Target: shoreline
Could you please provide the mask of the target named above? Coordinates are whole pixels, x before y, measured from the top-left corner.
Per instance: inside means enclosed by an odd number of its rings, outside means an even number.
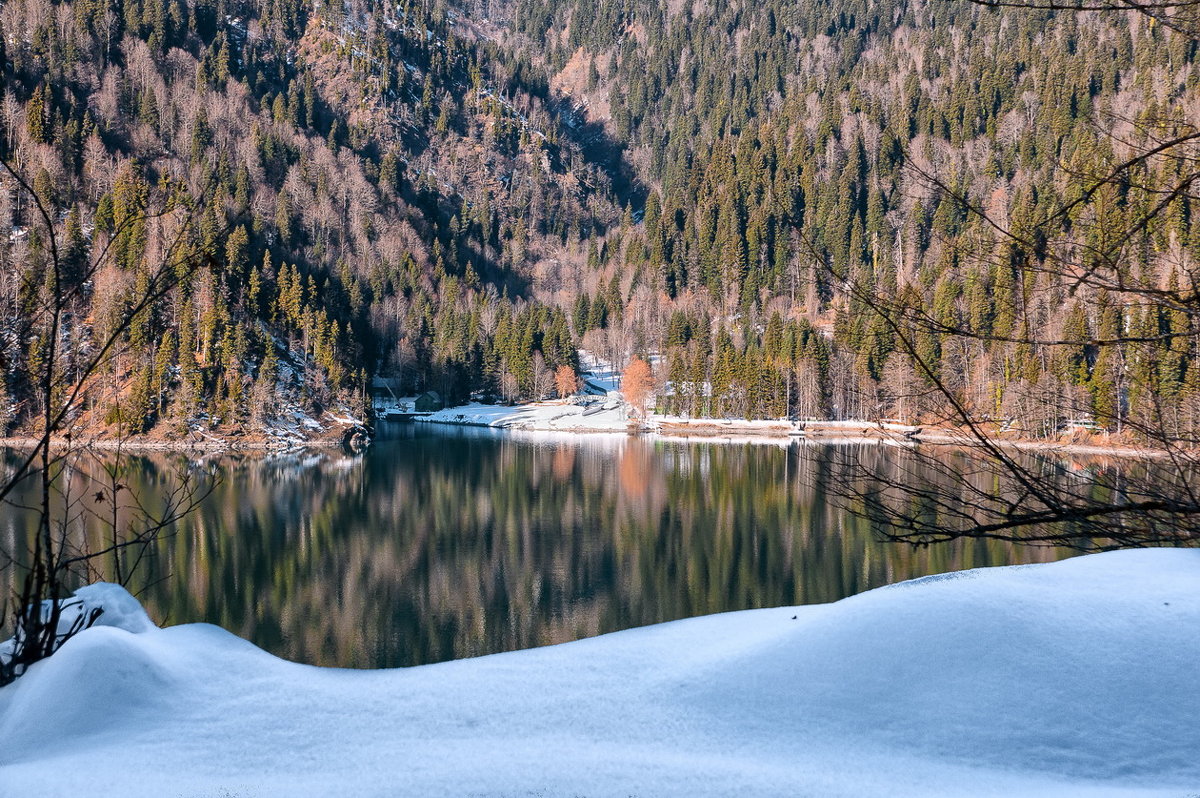
[[[65,449],[114,451],[121,450],[133,453],[160,452],[260,452],[266,454],[287,453],[310,449],[329,449],[342,448],[342,439],[326,438],[284,443],[274,440],[228,440],[217,438],[196,440],[140,439],[136,438],[123,440],[108,438],[68,440],[56,435],[51,441],[51,450],[60,451]],[[30,449],[41,443],[37,438],[25,436],[0,437],[0,448],[17,449]]]
[[[297,414],[291,423],[281,418],[260,428],[249,428],[233,425],[206,431],[194,428],[175,437],[156,427],[151,433],[121,437],[104,427],[90,427],[83,432],[73,430],[51,436],[50,448],[58,453],[65,450],[122,451],[133,453],[165,452],[228,453],[245,452],[272,454],[292,453],[312,449],[332,449],[358,446],[370,439],[370,430],[356,417],[325,412],[319,421]],[[18,434],[0,437],[0,447],[21,450],[27,450],[39,446],[40,436]]]
[[[744,442],[779,444],[794,441],[832,445],[856,443],[915,447],[923,445],[978,449],[980,444],[963,431],[947,428],[858,421],[810,421],[800,425],[780,420],[721,419],[683,419],[672,417],[653,417],[641,426],[565,426],[504,416],[489,421],[469,414],[470,406],[458,406],[403,422],[492,429],[509,432],[573,434],[644,435],[670,440],[718,441],[729,438]],[[1036,440],[993,437],[990,441],[999,448],[1037,453],[1120,457],[1134,459],[1162,459],[1169,456],[1168,452],[1126,443]],[[495,406],[497,413],[530,413],[538,404]]]
[[[341,448],[341,442],[334,440],[314,440],[292,445],[281,445],[273,442],[255,441],[240,442],[236,441],[184,441],[162,440],[134,440],[120,441],[109,439],[86,441],[75,440],[68,443],[65,439],[55,437],[51,442],[51,449],[59,451],[69,448],[80,450],[91,449],[109,451],[123,450],[130,452],[246,452],[283,453],[309,449],[324,449]],[[40,443],[37,439],[26,437],[0,437],[0,448],[15,449],[31,449]]]
[[[486,428],[505,432],[566,434],[570,435],[651,436],[674,441],[761,443],[777,445],[795,442],[828,445],[946,446],[978,450],[979,444],[960,430],[852,421],[807,422],[801,425],[776,420],[651,418],[648,424],[558,426],[522,421],[487,421],[454,412],[463,408],[448,408],[439,413],[403,421],[380,420],[386,423],[415,423],[457,427]],[[106,438],[68,440],[56,435],[50,447],[58,451],[69,448],[138,453],[169,452],[286,454],[307,450],[327,450],[344,448],[341,435],[301,440],[264,439],[251,435],[245,440],[207,436],[185,440],[135,438],[122,440]],[[998,448],[1036,453],[1105,456],[1138,459],[1162,459],[1170,456],[1168,452],[1125,444],[996,438],[990,439]],[[0,448],[28,449],[37,445],[39,439],[28,436],[0,437]],[[529,406],[520,405],[497,409],[521,412]]]

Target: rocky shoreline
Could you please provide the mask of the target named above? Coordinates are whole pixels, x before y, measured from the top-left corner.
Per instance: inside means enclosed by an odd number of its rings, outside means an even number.
[[[77,449],[135,452],[232,452],[237,451],[271,453],[288,452],[306,449],[360,448],[368,442],[372,434],[370,429],[356,420],[337,420],[327,426],[302,433],[294,429],[282,430],[271,428],[256,431],[236,430],[218,430],[210,432],[191,431],[184,437],[145,435],[122,437],[106,432],[89,435],[77,434],[71,437],[56,435],[52,437],[51,445],[54,450]],[[37,437],[20,435],[0,438],[0,448],[27,449],[37,446],[41,440]]]

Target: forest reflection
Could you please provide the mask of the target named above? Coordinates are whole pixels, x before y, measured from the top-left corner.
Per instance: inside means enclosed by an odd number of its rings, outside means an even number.
[[[124,475],[131,488],[149,492],[180,464],[221,474],[212,496],[161,545],[142,575],[143,600],[157,622],[213,622],[282,657],[312,664],[363,668],[413,665],[549,644],[679,618],[740,609],[832,601],[890,582],[962,568],[1055,559],[1067,552],[967,541],[918,549],[884,542],[864,521],[840,508],[829,494],[848,458],[890,471],[906,453],[895,448],[696,442],[617,436],[547,438],[427,425],[390,425],[364,457],[317,454],[283,457],[228,456],[197,462],[176,454],[130,458]],[[0,541],[13,546],[30,524],[20,512],[8,507]]]

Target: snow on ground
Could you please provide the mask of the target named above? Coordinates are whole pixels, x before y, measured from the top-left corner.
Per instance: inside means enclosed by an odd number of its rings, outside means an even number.
[[[693,418],[682,416],[653,413],[650,417],[651,422],[657,426],[666,425],[684,430],[688,428],[707,429],[719,429],[723,428],[767,434],[786,435],[799,429],[788,419],[751,419],[711,418],[707,417]]]
[[[475,404],[453,407],[414,419],[420,422],[485,426],[513,429],[554,431],[565,430],[596,431],[628,431],[631,421],[623,402],[598,400],[593,404],[584,406],[561,401],[549,401],[510,406]]]
[[[941,795],[1188,796],[1200,788],[1200,692],[1194,685],[1200,651],[1200,551],[1148,550],[1093,555],[1045,565],[976,570],[916,580],[826,605],[729,613],[626,631],[568,644],[409,669],[374,671],[320,669],[281,661],[213,625],[185,625],[136,633],[109,626],[87,630],[0,694],[0,795],[216,796],[527,795],[561,796],[782,795],[852,796]]]
[[[412,420],[423,422],[499,428],[530,431],[628,432],[631,426],[644,431],[661,431],[660,427],[668,424],[674,434],[683,434],[692,429],[708,435],[719,434],[723,428],[729,428],[728,434],[755,435],[785,436],[796,427],[787,420],[767,420],[695,419],[649,413],[644,422],[638,422],[632,409],[618,394],[619,373],[609,362],[586,350],[580,348],[579,353],[583,388],[579,397],[572,401],[554,400],[531,402],[518,405],[493,405],[477,403],[451,407],[434,413],[418,415]],[[651,356],[651,361],[657,364],[658,356]]]
[[[576,404],[559,400],[524,403],[519,405],[493,405],[476,403],[452,407],[433,413],[417,416],[412,420],[420,422],[472,426],[483,426],[512,430],[551,432],[564,431],[587,432],[629,432],[631,428],[659,433],[665,438],[684,438],[691,434],[699,434],[718,442],[790,444],[789,434],[797,428],[786,420],[766,420],[694,419],[649,413],[644,422],[639,422],[630,406],[621,400],[590,397],[587,404]]]
[[[530,431],[628,432],[631,426],[643,431],[666,432],[670,435],[685,435],[690,431],[717,437],[737,436],[736,441],[761,442],[753,436],[761,435],[786,436],[798,428],[787,419],[767,420],[692,418],[650,412],[642,423],[636,420],[634,411],[618,394],[619,373],[610,363],[588,350],[579,349],[582,388],[581,395],[571,402],[560,400],[530,402],[513,406],[474,403],[451,407],[435,413],[416,416],[413,420],[434,423],[490,427]],[[651,363],[658,363],[658,356],[651,356]]]
[[[598,393],[602,394],[619,390],[620,374],[612,363],[585,349],[577,349],[580,365],[580,377],[583,382],[586,393]]]

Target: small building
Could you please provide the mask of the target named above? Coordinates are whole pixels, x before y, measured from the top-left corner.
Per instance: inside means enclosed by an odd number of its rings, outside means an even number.
[[[444,405],[443,401],[438,392],[434,391],[429,391],[417,397],[415,404],[415,410],[418,412],[435,412],[443,409]]]

